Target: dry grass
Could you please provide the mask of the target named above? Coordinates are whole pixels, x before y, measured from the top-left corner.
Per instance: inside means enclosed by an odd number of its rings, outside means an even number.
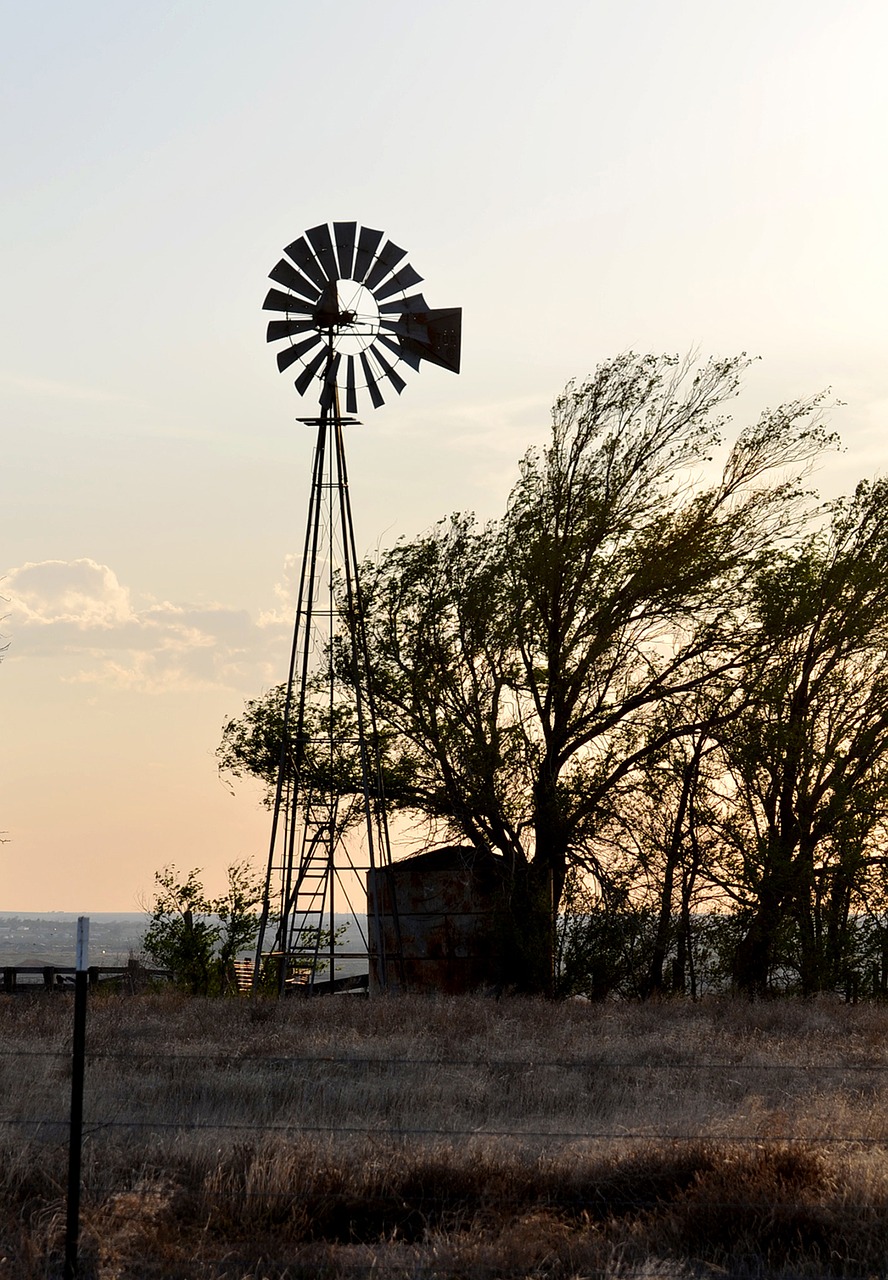
[[[102,1277],[405,1277],[710,1277],[888,1276],[888,1008],[827,1003],[750,1005],[731,1002],[614,1006],[472,999],[287,1001],[277,1006],[165,996],[95,1000],[90,1009],[82,1240],[87,1274]],[[65,996],[0,999],[0,1120],[0,1211],[0,1278],[56,1275],[63,1233],[71,1010]]]

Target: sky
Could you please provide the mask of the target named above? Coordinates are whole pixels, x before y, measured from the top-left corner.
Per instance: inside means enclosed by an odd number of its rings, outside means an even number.
[[[829,421],[845,442],[816,479],[829,496],[886,467],[888,410],[888,166],[888,9],[881,0],[558,0],[520,5],[500,0],[244,3],[0,0],[4,34],[0,56],[0,430],[2,434],[0,577],[2,764],[0,784],[0,910],[133,911],[150,898],[158,867],[203,868],[209,890],[221,891],[229,862],[264,862],[269,822],[255,787],[220,780],[214,755],[224,721],[284,676],[313,438],[295,419],[314,411],[279,373],[264,339],[266,278],[285,245],[318,222],[351,220],[383,230],[407,250],[430,306],[464,308],[461,375],[426,365],[394,403],[366,412],[347,440],[358,550],[368,553],[421,531],[454,509],[492,518],[501,510],[525,449],[545,442],[551,402],[567,382],[623,350],[760,356],[734,409],[737,425],[768,405],[829,389]]]

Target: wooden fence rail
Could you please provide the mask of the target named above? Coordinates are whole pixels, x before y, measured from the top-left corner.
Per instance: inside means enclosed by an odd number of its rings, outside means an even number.
[[[3,966],[0,993],[15,995],[41,990],[50,991],[73,991],[75,971],[74,966],[19,966]],[[116,981],[131,992],[143,989],[147,980],[171,981],[172,973],[166,969],[124,966],[90,966],[87,971],[89,985],[94,988],[105,982]],[[287,988],[286,994],[320,995],[367,991],[370,982],[366,973],[318,981],[312,985],[300,983]],[[248,992],[251,986],[252,962],[238,962],[234,967],[237,986],[242,992]],[[41,977],[42,982],[29,981],[19,982],[20,977],[30,978]]]
[[[74,966],[39,966],[20,965],[2,967],[2,992],[8,994],[32,990],[42,984],[33,982],[19,982],[19,978],[41,976],[43,990],[73,990],[75,970]],[[129,966],[90,966],[87,972],[89,985],[94,987],[103,982],[114,981],[128,983],[131,988],[143,978],[169,980],[172,974],[166,969],[140,968],[136,970]]]

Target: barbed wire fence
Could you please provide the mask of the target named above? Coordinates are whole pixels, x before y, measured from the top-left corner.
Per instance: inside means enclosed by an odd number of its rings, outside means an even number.
[[[478,1121],[425,1125],[404,1122],[394,1114],[388,1122],[357,1123],[335,1118],[323,1123],[294,1119],[282,1120],[201,1118],[208,1100],[196,1097],[174,1117],[114,1115],[104,1107],[101,1091],[86,1089],[86,1107],[74,1123],[60,1102],[58,1110],[9,1115],[0,1103],[0,1128],[21,1145],[66,1148],[86,1152],[84,1195],[92,1202],[123,1193],[148,1198],[152,1192],[121,1172],[120,1152],[111,1159],[113,1148],[123,1142],[132,1169],[141,1170],[156,1158],[155,1142],[175,1151],[189,1138],[212,1139],[214,1143],[249,1140],[258,1149],[264,1142],[322,1138],[335,1144],[376,1143],[385,1147],[486,1142],[551,1154],[575,1148],[588,1157],[597,1151],[667,1148],[674,1154],[680,1147],[726,1153],[740,1148],[869,1150],[888,1147],[886,1136],[860,1132],[769,1132],[760,1128],[697,1129],[646,1125],[634,1131],[629,1124],[573,1126],[505,1126]],[[888,1064],[819,1063],[815,1069],[796,1065],[671,1061],[643,1065],[630,1059],[481,1059],[474,1057],[373,1057],[353,1055],[269,1055],[173,1053],[129,1053],[101,1050],[83,1055],[86,1082],[102,1064],[152,1070],[159,1078],[187,1076],[195,1067],[227,1076],[229,1085],[270,1071],[301,1078],[301,1092],[321,1088],[335,1075],[341,1090],[360,1092],[375,1076],[400,1077],[406,1089],[417,1070],[453,1073],[465,1077],[467,1094],[478,1087],[478,1073],[498,1089],[536,1075],[556,1073],[561,1078],[632,1074],[636,1091],[645,1077],[662,1091],[664,1080],[689,1087],[693,1078],[736,1082],[730,1088],[734,1097],[746,1090],[744,1079],[769,1079],[771,1086],[795,1098],[815,1083],[856,1091],[888,1090]],[[74,1043],[70,1050],[0,1050],[0,1069],[48,1065],[57,1080],[76,1072]],[[79,1208],[72,1214],[69,1190],[65,1277],[78,1277]],[[601,1211],[607,1189],[568,1190],[566,1198],[573,1213]],[[420,1210],[433,1220],[449,1202],[448,1194],[429,1188],[422,1193]],[[280,1203],[282,1190],[250,1189],[250,1202]],[[622,1192],[622,1207],[651,1208],[649,1191],[634,1198],[628,1188]],[[498,1195],[499,1207],[526,1208],[524,1198]],[[725,1212],[749,1208],[741,1196],[719,1202]],[[162,1090],[157,1103],[169,1114],[172,1097]],[[405,1217],[416,1206],[403,1205]]]
[[[192,1140],[203,1150],[211,1140],[221,1166],[231,1150],[261,1152],[263,1144],[313,1142],[367,1153],[373,1146],[389,1152],[492,1149],[554,1160],[581,1157],[600,1171],[613,1153],[706,1151],[716,1162],[739,1150],[871,1152],[888,1148],[888,1059],[876,1045],[868,1060],[738,1061],[728,1057],[661,1054],[653,1061],[591,1049],[579,1056],[514,1054],[482,1056],[473,1053],[395,1054],[388,1052],[278,1053],[196,1047],[185,1052],[162,1046],[94,1047],[75,1029],[70,1042],[58,1047],[0,1047],[0,1137],[27,1153],[56,1152],[58,1169],[69,1159],[64,1277],[78,1277],[80,1149],[83,1153],[83,1192],[90,1205],[124,1193],[137,1204],[155,1194],[143,1176],[165,1153],[186,1154]],[[567,1179],[562,1193],[551,1181],[542,1188],[541,1198],[576,1215],[604,1213],[614,1188]],[[378,1219],[386,1227],[416,1217],[431,1223],[453,1200],[449,1192],[431,1184]],[[680,1116],[682,1096],[695,1100],[685,1123],[652,1121],[647,1101],[654,1096],[672,1099]],[[249,1187],[248,1200],[275,1205],[300,1196],[298,1187]],[[655,1190],[622,1186],[620,1206],[650,1209]],[[807,1105],[820,1092],[856,1105],[829,1115]],[[436,1097],[455,1100],[443,1123],[439,1106],[433,1122],[422,1123],[420,1110]],[[742,1195],[722,1194],[718,1207],[728,1214],[749,1209]],[[527,1195],[510,1196],[506,1186],[497,1193],[498,1205],[527,1208]],[[9,1086],[25,1077],[35,1080],[34,1092]],[[569,1096],[581,1100],[572,1111],[563,1104]],[[74,1101],[79,1073],[83,1106]],[[563,1124],[565,1111],[584,1123]],[[215,1261],[205,1252],[202,1266]]]

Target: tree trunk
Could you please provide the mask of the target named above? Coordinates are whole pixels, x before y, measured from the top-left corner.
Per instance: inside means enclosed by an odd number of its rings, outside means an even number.
[[[740,991],[751,998],[760,998],[769,994],[769,979],[780,928],[785,918],[785,911],[789,890],[786,884],[787,869],[779,876],[773,871],[760,887],[758,901],[747,929],[736,948],[732,965],[732,976],[735,984]]]
[[[746,932],[738,944],[733,957],[732,968],[733,980],[740,991],[751,998],[762,997],[768,994],[768,982],[776,934],[782,915],[777,905],[760,902]]]
[[[703,742],[698,742],[691,759],[686,763],[682,772],[682,784],[676,813],[672,825],[664,866],[657,925],[644,994],[647,996],[665,991],[664,966],[674,931],[673,898],[675,875],[681,860],[686,822],[692,792],[699,764],[699,753]]]
[[[824,919],[822,929],[824,935],[823,952],[824,986],[831,990],[836,990],[846,969],[851,949],[851,904],[855,889],[859,884],[864,862],[859,853],[843,850],[839,863],[833,868],[823,908]]]
[[[663,866],[663,883],[660,889],[660,904],[645,987],[645,997],[667,990],[664,971],[670,944],[676,934],[676,922],[673,911],[673,897],[676,875],[681,864],[687,834],[694,846],[694,790],[700,770],[700,758],[706,737],[697,737],[691,757],[682,769],[682,785],[678,795],[678,803],[669,834],[669,841]],[[677,979],[685,987],[686,951],[677,957],[678,964],[673,966],[671,989],[676,989]],[[687,946],[679,923],[677,940],[679,948]]]
[[[543,995],[551,998],[554,993],[555,905],[553,873],[547,865],[536,858],[533,863],[517,865],[504,891],[499,930],[502,946],[503,964],[501,988],[526,994]]]
[[[673,839],[664,867],[657,923],[648,972],[643,993],[645,997],[664,992],[666,987],[664,975],[665,963],[673,933],[673,918],[672,903],[674,884],[674,877],[680,850],[680,846],[677,840]]]
[[[506,985],[527,994],[554,996],[555,920],[566,877],[568,842],[554,768],[546,767],[541,770],[535,788],[535,851],[532,861],[516,867],[511,883],[506,926],[506,954],[510,957],[504,979]]]
[[[761,997],[768,993],[770,970],[774,961],[780,929],[799,901],[805,900],[805,884],[810,894],[810,882],[806,880],[806,863],[804,858],[795,856],[798,849],[798,832],[784,821],[783,832],[789,828],[792,833],[787,839],[776,824],[772,829],[765,853],[764,865],[767,869],[758,890],[758,900],[746,933],[736,948],[732,970],[733,979],[740,991],[751,997]]]

